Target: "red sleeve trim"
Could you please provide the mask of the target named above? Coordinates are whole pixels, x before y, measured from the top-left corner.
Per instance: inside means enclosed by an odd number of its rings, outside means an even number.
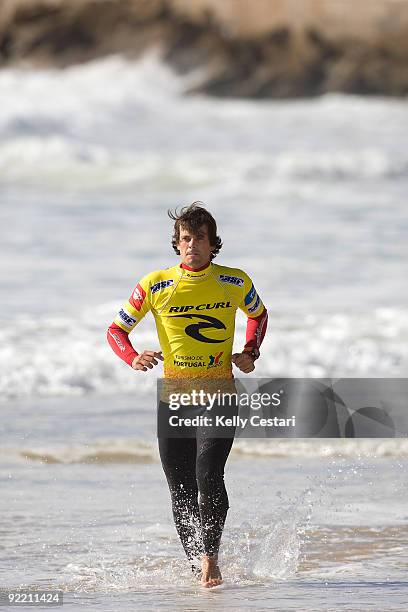
[[[132,345],[129,339],[129,334],[113,322],[107,332],[107,340],[113,351],[124,361],[131,366],[134,359],[138,354]]]
[[[264,338],[267,326],[268,318],[267,310],[265,308],[261,315],[257,317],[253,318],[248,317],[247,323],[246,336],[246,343],[244,349],[249,349],[255,348],[259,349],[261,345]]]

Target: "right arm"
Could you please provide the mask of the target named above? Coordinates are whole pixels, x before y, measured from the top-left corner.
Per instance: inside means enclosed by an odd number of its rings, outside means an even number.
[[[148,282],[144,278],[137,284],[128,301],[124,303],[107,332],[107,339],[109,344],[115,353],[124,361],[134,369],[144,371],[151,368],[158,363],[156,359],[164,360],[160,351],[145,350],[139,354],[135,349],[129,339],[129,334],[143,318],[151,308],[151,305],[148,298]]]

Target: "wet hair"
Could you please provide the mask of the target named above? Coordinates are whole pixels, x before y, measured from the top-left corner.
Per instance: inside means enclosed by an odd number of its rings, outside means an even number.
[[[206,225],[210,244],[213,247],[211,253],[211,260],[214,259],[222,247],[222,243],[221,239],[217,234],[217,228],[215,220],[211,214],[206,209],[201,206],[202,202],[196,201],[190,205],[181,208],[180,212],[168,210],[168,216],[175,221],[172,239],[172,246],[177,255],[181,254],[177,247],[180,237],[180,228],[182,227],[195,235],[202,225]]]

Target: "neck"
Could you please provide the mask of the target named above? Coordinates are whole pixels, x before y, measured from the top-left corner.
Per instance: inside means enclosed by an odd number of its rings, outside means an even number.
[[[198,272],[203,270],[209,266],[210,262],[210,261],[208,262],[202,266],[197,268],[193,268],[187,265],[188,264],[181,263],[181,267],[189,271],[193,271]]]

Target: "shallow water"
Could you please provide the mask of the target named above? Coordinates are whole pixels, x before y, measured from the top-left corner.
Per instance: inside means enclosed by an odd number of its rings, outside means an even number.
[[[136,406],[132,397],[115,398],[49,399],[8,404],[1,438],[7,441],[0,454],[2,493],[0,508],[2,516],[0,561],[3,588],[30,585],[60,588],[65,592],[67,609],[86,606],[101,610],[122,609],[180,609],[203,610],[207,606],[231,609],[345,609],[349,610],[390,609],[389,604],[401,605],[407,599],[408,490],[407,485],[408,449],[404,440],[237,440],[227,464],[226,481],[231,503],[222,545],[221,561],[225,585],[208,592],[195,583],[173,526],[166,482],[158,458],[152,413]],[[13,414],[21,416],[11,424]]]

